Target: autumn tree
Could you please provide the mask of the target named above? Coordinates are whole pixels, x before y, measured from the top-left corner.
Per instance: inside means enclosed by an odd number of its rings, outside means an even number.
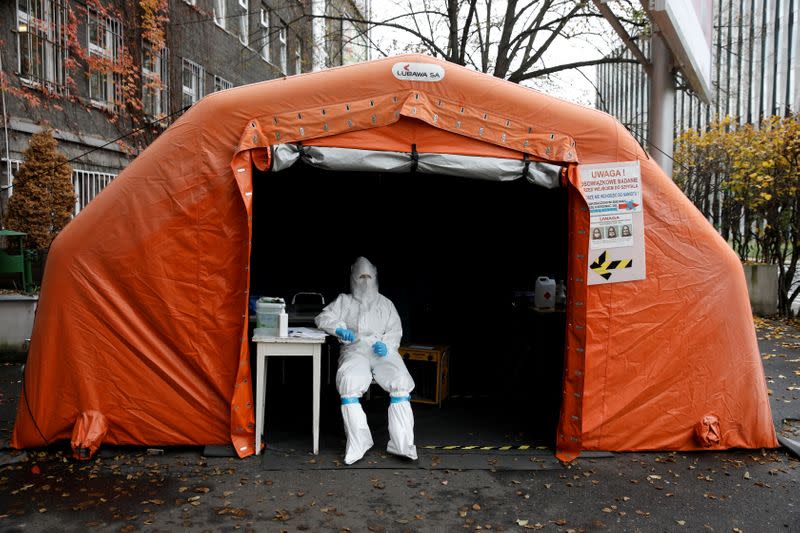
[[[53,131],[47,128],[31,137],[29,144],[23,155],[24,160],[14,177],[13,192],[8,202],[8,209],[4,224],[6,228],[27,233],[29,247],[41,249],[48,248],[55,237],[70,220],[75,204],[75,195],[71,179],[72,169],[68,163],[66,156],[57,150],[57,142],[53,136]]]
[[[677,139],[675,154],[676,168],[675,175],[676,183],[714,225],[744,261],[752,260],[777,265],[779,273],[778,311],[781,315],[791,315],[791,306],[800,294],[800,284],[794,282],[800,260],[800,114],[786,117],[769,116],[758,126],[747,124],[739,126],[730,118],[712,122],[705,131],[688,130]]]

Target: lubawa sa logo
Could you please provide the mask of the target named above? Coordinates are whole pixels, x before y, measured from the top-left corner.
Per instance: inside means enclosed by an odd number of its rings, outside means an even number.
[[[432,64],[422,63],[395,63],[392,68],[392,73],[397,79],[409,81],[437,82],[442,80],[445,76],[445,71],[441,66]]]

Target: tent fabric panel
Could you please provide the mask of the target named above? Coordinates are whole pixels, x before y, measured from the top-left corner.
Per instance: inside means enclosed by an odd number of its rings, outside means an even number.
[[[647,279],[631,283],[596,285],[588,288],[586,366],[584,400],[583,447],[592,450],[686,450],[707,448],[695,440],[694,427],[706,414],[719,417],[722,437],[715,449],[738,447],[773,447],[777,445],[763,371],[741,266],[736,255],[671,180],[667,180],[652,160],[642,161]]]
[[[586,334],[586,310],[587,286],[585,281],[588,262],[585,251],[588,247],[589,223],[589,212],[579,188],[577,167],[571,164],[567,171],[568,183],[568,260],[567,293],[569,297],[566,308],[566,324],[564,353],[563,394],[555,441],[558,458],[563,461],[573,461],[583,448],[584,389]]]
[[[196,147],[214,145],[213,137],[219,135],[183,119],[163,134],[146,152],[161,154],[155,157],[139,157],[63,230],[51,247],[26,368],[27,402],[20,402],[12,442],[15,447],[36,446],[46,441],[71,438],[74,423],[84,411],[102,412],[110,426],[103,442],[114,444],[224,444],[230,442],[230,407],[234,386],[234,375],[240,347],[245,277],[247,226],[240,192],[234,188],[228,160],[222,168],[208,151]],[[231,146],[241,131],[230,131]]]
[[[385,126],[355,131],[350,131],[331,136],[304,141],[304,145],[350,148],[380,151],[411,152],[411,146],[416,145],[417,152],[515,159],[523,159],[523,152],[477,140],[429,125],[419,120],[401,116],[398,121]]]
[[[508,181],[520,179],[524,176],[529,182],[548,188],[557,188],[560,184],[562,166],[534,161],[527,161],[499,158],[466,156],[432,153],[418,153],[415,158],[413,153],[377,151],[334,147],[302,146],[290,144],[273,146],[272,171],[279,171],[289,167],[300,159],[312,166],[332,171],[370,171],[392,173],[404,173],[414,170],[422,173],[448,175],[474,179],[481,179],[493,181]]]
[[[227,123],[244,116],[239,125],[247,124],[236,150],[296,141],[321,143],[326,137],[377,128],[398,122],[407,117],[423,120],[437,128],[475,141],[526,153],[538,159],[556,162],[568,161],[567,154],[574,149],[574,160],[589,163],[616,160],[614,150],[607,149],[617,142],[616,120],[608,114],[547,96],[531,89],[432,58],[418,55],[406,55],[267,81],[209,95],[191,109],[191,113],[205,111],[203,103],[212,103]],[[390,72],[394,63],[408,60],[440,64],[445,69],[447,81],[442,83],[422,83],[395,79]],[[388,146],[372,146],[371,149],[392,149]],[[637,148],[639,157],[647,157],[642,149]],[[423,100],[414,100],[418,93]]]

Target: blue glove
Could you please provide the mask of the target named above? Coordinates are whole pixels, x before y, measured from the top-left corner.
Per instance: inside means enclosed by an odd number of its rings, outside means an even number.
[[[356,338],[356,333],[351,330],[344,328],[340,328],[335,329],[335,334],[344,341],[349,342],[353,342]]]
[[[385,357],[388,352],[387,346],[382,341],[378,341],[373,344],[372,348],[375,354],[381,357]]]

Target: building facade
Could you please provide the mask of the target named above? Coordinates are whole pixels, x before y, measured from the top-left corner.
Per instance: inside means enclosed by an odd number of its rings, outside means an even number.
[[[76,195],[75,215],[101,191],[132,159],[188,107],[210,93],[241,85],[311,71],[317,55],[334,50],[322,64],[331,66],[364,59],[369,56],[345,51],[357,38],[341,37],[350,30],[346,19],[362,20],[367,6],[347,1],[325,2],[325,13],[344,13],[330,33],[322,36],[323,43],[315,43],[311,0],[10,0],[0,3],[0,58],[2,62],[3,130],[0,208],[13,192],[13,178],[31,136],[49,124],[71,164]]]
[[[800,0],[713,0],[714,26],[712,45],[712,97],[709,103],[704,103],[688,89],[687,83],[678,76],[674,112],[676,136],[690,128],[702,129],[717,117],[730,116],[742,123],[758,123],[767,116],[800,113]],[[649,80],[641,64],[601,64],[597,69],[597,91],[596,106],[618,118],[642,144],[646,144],[649,98]],[[639,47],[649,58],[649,40],[645,38],[638,40]],[[614,55],[633,60],[632,55],[626,48]]]

